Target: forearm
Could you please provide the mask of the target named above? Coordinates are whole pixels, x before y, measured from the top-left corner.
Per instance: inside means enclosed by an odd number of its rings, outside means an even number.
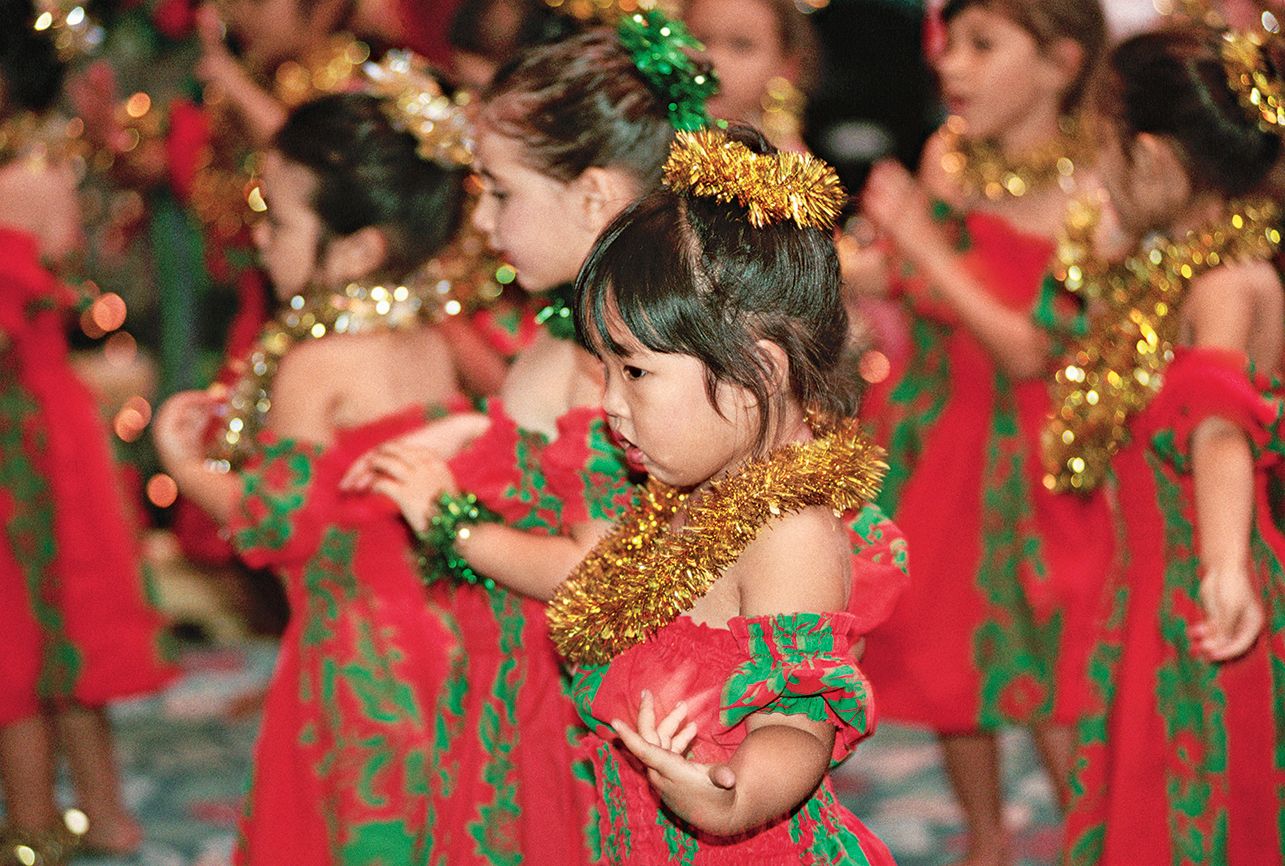
[[[234,473],[223,473],[207,469],[201,461],[183,461],[166,467],[183,496],[207,513],[220,525],[225,525],[229,522],[241,496],[241,477]]]
[[[832,745],[812,731],[786,724],[765,724],[750,733],[728,763],[736,777],[735,787],[725,791],[717,789],[697,807],[686,807],[680,803],[666,803],[680,818],[708,833],[720,836],[732,836],[751,830],[789,813],[810,796],[821,782],[828,768]]]
[[[262,88],[245,71],[239,70],[225,85],[225,94],[241,116],[256,146],[263,146],[269,143],[278,130],[284,125],[287,114],[285,107],[268,91]]]
[[[1205,569],[1218,572],[1243,568],[1249,558],[1249,544],[1254,507],[1254,467],[1250,445],[1243,431],[1223,419],[1211,418],[1200,424],[1192,435],[1192,462],[1199,560]]]
[[[456,539],[456,549],[475,571],[520,594],[542,601],[551,599],[556,589],[588,552],[593,544],[565,536],[546,536],[498,524],[483,523],[471,527],[468,537]]]
[[[1051,346],[1048,336],[1026,313],[1010,309],[994,298],[977,279],[966,270],[953,252],[941,252],[913,256],[916,267],[941,299],[955,311],[961,322],[982,344],[1006,374],[1017,380],[1036,378],[1044,375],[1049,365]]]

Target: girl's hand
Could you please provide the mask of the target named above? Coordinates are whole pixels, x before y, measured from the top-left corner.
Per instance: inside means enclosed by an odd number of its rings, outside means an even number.
[[[1232,660],[1242,655],[1251,648],[1265,625],[1265,616],[1261,601],[1247,568],[1207,571],[1201,580],[1200,597],[1207,619],[1191,628],[1190,634],[1194,647],[1209,659],[1219,662]]]
[[[442,494],[458,492],[454,478],[445,460],[432,450],[416,447],[401,441],[393,441],[368,453],[369,467],[376,477],[369,489],[389,497],[397,504],[408,524],[417,533],[426,530],[438,499]]]
[[[697,733],[694,722],[682,724],[687,712],[687,705],[681,701],[658,725],[655,720],[654,698],[649,691],[643,691],[636,730],[623,721],[615,720],[610,724],[628,751],[646,766],[649,781],[670,809],[682,819],[703,828],[717,826],[727,820],[734,804],[736,779],[734,771],[725,764],[701,764],[683,756]]]
[[[153,428],[153,436],[157,452],[161,461],[172,474],[176,467],[195,462],[203,462],[205,454],[205,436],[217,404],[214,398],[204,391],[186,391],[171,396],[157,412]]]
[[[200,7],[196,12],[197,28],[201,52],[194,69],[196,77],[206,86],[212,85],[220,87],[227,91],[235,91],[238,86],[246,82],[252,82],[247,71],[228,49],[224,37],[227,28],[215,6],[207,4]]]
[[[931,203],[914,177],[899,163],[893,160],[883,160],[872,169],[861,197],[863,214],[882,235],[892,240],[903,254],[916,260],[925,255],[931,255],[943,248],[948,251],[949,247],[940,228],[931,218]]]
[[[489,427],[490,419],[485,415],[478,413],[465,413],[447,417],[393,440],[389,445],[404,445],[415,450],[430,450],[440,458],[450,460]],[[340,489],[348,491],[363,491],[371,489],[378,477],[371,460],[380,449],[376,448],[358,458],[349,468],[340,482]]]

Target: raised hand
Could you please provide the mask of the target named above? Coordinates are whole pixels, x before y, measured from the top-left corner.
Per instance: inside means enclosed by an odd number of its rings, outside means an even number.
[[[436,452],[399,441],[393,441],[371,451],[361,459],[367,460],[374,479],[369,488],[373,492],[383,494],[394,501],[413,530],[420,533],[427,528],[438,498],[444,493],[457,493],[455,481],[448,465]]]
[[[654,698],[650,692],[643,691],[636,728],[621,720],[614,720],[611,724],[625,748],[647,768],[648,780],[675,814],[698,827],[717,827],[729,819],[735,800],[736,775],[727,764],[703,764],[683,756],[697,733],[695,723],[682,724],[689,708],[681,700],[661,722],[656,723]]]
[[[172,471],[180,464],[203,461],[205,454],[205,436],[217,403],[206,391],[186,391],[170,396],[157,412],[153,428],[153,436],[158,455],[166,468]]]
[[[412,448],[432,451],[441,458],[450,459],[486,430],[491,421],[487,416],[477,413],[464,413],[441,419],[400,437],[393,442]],[[340,489],[355,491],[371,489],[378,477],[372,463],[375,453],[381,449],[372,449],[351,465],[340,482]]]

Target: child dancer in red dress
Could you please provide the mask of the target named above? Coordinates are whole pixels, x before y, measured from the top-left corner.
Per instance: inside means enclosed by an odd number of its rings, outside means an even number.
[[[749,127],[680,135],[665,171],[668,187],[632,205],[599,239],[578,280],[577,322],[582,338],[603,359],[607,383],[603,406],[630,459],[646,468],[651,478],[636,507],[563,583],[549,608],[554,640],[573,666],[577,707],[590,728],[605,864],[891,864],[887,849],[837,801],[826,771],[874,729],[874,700],[857,664],[860,638],[886,616],[905,578],[882,544],[855,543],[841,515],[856,514],[877,491],[885,466],[879,449],[860,435],[838,376],[847,329],[831,227],[846,196],[831,169],[813,158],[777,152]],[[879,537],[896,538],[896,527],[879,520]]]
[[[911,358],[888,400],[890,474],[879,502],[901,526],[914,553],[914,582],[886,627],[872,634],[865,662],[888,717],[928,726],[940,736],[948,773],[969,833],[964,863],[979,866],[1008,862],[996,734],[1006,724],[1031,727],[1060,802],[1065,803],[1075,720],[1083,705],[1083,675],[1091,645],[1092,617],[1112,555],[1112,530],[1105,497],[1057,497],[1045,488],[1038,443],[1050,401],[1043,379],[1057,354],[1054,341],[1038,322],[1043,284],[1073,196],[1097,190],[1083,157],[1091,154],[1071,120],[1106,38],[1098,0],[952,0],[944,6],[949,41],[937,65],[951,120],[928,144],[917,181],[893,163],[876,166],[864,196],[865,213],[890,241],[908,276],[900,280],[911,321]],[[1060,300],[1048,303],[1050,313],[1062,313]]]
[[[157,419],[156,436],[161,457],[184,493],[230,529],[233,542],[249,564],[274,568],[284,580],[292,612],[266,703],[237,861],[245,865],[426,863],[432,854],[436,823],[430,792],[438,704],[457,657],[450,622],[425,603],[412,541],[393,503],[377,495],[342,493],[338,481],[354,459],[371,447],[421,425],[427,407],[440,407],[457,392],[448,349],[423,319],[433,302],[400,283],[453,236],[461,214],[466,150],[460,110],[428,79],[417,76],[407,59],[394,57],[381,67],[382,98],[367,93],[325,97],[292,111],[266,157],[263,178],[268,217],[255,234],[283,308],[249,357],[225,407],[201,391],[171,397]],[[206,459],[205,436],[217,417],[232,469]]]
[[[713,83],[706,67],[687,59],[682,26],[653,13],[627,18],[616,31],[603,28],[527,52],[499,75],[479,111],[478,170],[486,189],[473,220],[517,271],[523,289],[545,299],[540,336],[518,355],[498,395],[481,414],[451,416],[405,443],[373,455],[370,465],[378,474],[352,479],[388,493],[401,502],[410,524],[424,529],[434,579],[429,595],[457,618],[467,661],[454,714],[446,722],[448,753],[434,783],[442,799],[437,835],[452,864],[526,863],[553,866],[583,862],[596,854],[592,790],[576,767],[570,738],[580,731],[557,656],[547,634],[544,601],[604,532],[632,489],[622,452],[612,441],[600,409],[601,374],[593,358],[575,344],[568,291],[599,232],[632,200],[657,184],[676,127],[705,121],[704,100]]]
[[[1103,81],[1100,169],[1118,214],[1139,245],[1123,263],[1102,270],[1085,261],[1068,261],[1083,278],[1067,280],[1099,307],[1085,336],[1073,344],[1053,386],[1056,411],[1046,439],[1049,469],[1062,489],[1083,490],[1113,475],[1127,556],[1112,582],[1092,661],[1092,710],[1081,724],[1069,829],[1068,863],[1131,865],[1145,863],[1280,865],[1285,852],[1285,537],[1271,519],[1266,485],[1285,448],[1279,375],[1285,339],[1285,293],[1273,259],[1279,255],[1282,226],[1281,197],[1269,187],[1285,130],[1285,89],[1279,36],[1263,46],[1246,35],[1174,31],[1137,36],[1115,49]]]
[[[137,849],[143,834],[122,801],[105,704],[111,700],[158,689],[175,673],[161,651],[161,619],[153,607],[139,562],[136,533],[93,396],[75,376],[68,361],[65,328],[76,298],[43,263],[60,261],[82,241],[73,165],[49,134],[59,125],[45,114],[59,96],[63,70],[48,34],[34,31],[37,14],[29,0],[0,0],[0,528],[0,598],[4,599],[5,641],[0,654],[0,783],[9,827],[0,831],[0,862],[62,864],[73,848],[72,823],[64,830],[54,799],[56,742],[65,747],[81,808],[89,819],[88,844],[119,855]]]

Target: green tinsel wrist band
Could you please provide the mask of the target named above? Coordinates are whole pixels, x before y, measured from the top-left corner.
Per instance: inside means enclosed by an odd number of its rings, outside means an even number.
[[[459,495],[443,494],[437,501],[438,508],[427,529],[417,534],[423,546],[420,558],[421,575],[426,585],[443,580],[474,585],[481,585],[489,589],[495,587],[494,580],[479,575],[459,553],[455,546],[458,539],[468,537],[471,526],[486,522],[500,522],[500,516],[486,508],[473,493]]]

